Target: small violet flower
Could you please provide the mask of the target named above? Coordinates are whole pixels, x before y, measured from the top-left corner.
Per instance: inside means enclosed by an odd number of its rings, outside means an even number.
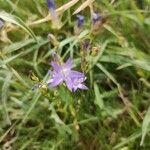
[[[95,24],[100,21],[101,21],[102,18],[100,14],[98,13],[93,13],[92,19],[93,23],[94,24]]]
[[[77,21],[76,25],[74,29],[75,30],[75,34],[78,35],[81,33],[84,22],[85,19],[84,16],[80,15],[77,15]]]
[[[55,4],[53,0],[47,0],[48,9],[51,10],[55,10]]]
[[[55,5],[54,0],[47,0],[47,4],[49,11],[51,15],[51,19],[53,24],[53,27],[59,29],[61,26],[61,24],[57,14]]]
[[[51,78],[46,82],[49,86],[50,87],[54,87],[62,83],[63,82],[65,82],[66,85],[69,90],[74,92],[78,89],[86,90],[88,89],[83,83],[86,79],[85,75],[83,73],[73,70],[72,71],[73,65],[72,60],[70,57],[66,62],[65,64],[61,65],[56,62],[52,61],[51,64],[53,68],[53,71],[51,71],[50,69],[49,74]]]
[[[77,27],[80,28],[81,28],[84,23],[85,18],[83,18],[85,17],[81,15],[77,15]]]

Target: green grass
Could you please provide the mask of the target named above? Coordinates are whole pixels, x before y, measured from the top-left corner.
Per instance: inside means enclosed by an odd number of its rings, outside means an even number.
[[[82,4],[81,0],[60,15],[61,21],[63,25],[61,29],[57,30],[52,27],[52,22],[48,21],[41,23],[33,24],[34,21],[40,20],[47,16],[48,12],[46,1],[42,0],[0,0],[0,18],[5,20],[5,25],[0,30],[0,149],[27,150],[110,150],[114,149],[119,150],[149,150],[150,148],[150,87],[150,0],[128,0],[124,1],[120,0],[95,0],[93,3],[94,10],[99,12],[106,17],[106,22],[100,26],[96,35],[91,32],[90,11],[89,6],[79,13],[86,17],[86,22],[80,35],[76,36],[73,31],[76,21],[76,16],[71,14]],[[63,84],[53,89],[39,89],[32,91],[33,86],[37,83],[31,79],[31,77],[35,79],[39,78],[43,83],[47,78],[47,73],[50,68],[51,54],[51,50],[56,50],[64,61],[70,56],[73,58],[75,68],[81,70],[81,43],[85,40],[90,40],[90,46],[89,53],[86,59],[88,65],[84,69],[87,73],[86,85],[89,87],[89,91],[78,91],[74,93],[69,92]],[[56,0],[57,8],[66,3],[70,0]],[[49,33],[54,34],[54,39],[47,38]],[[93,51],[94,47],[97,48],[97,52]],[[35,75],[31,76],[31,70]]]

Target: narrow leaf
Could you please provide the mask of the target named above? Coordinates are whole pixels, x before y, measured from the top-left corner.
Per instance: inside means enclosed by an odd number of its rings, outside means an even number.
[[[142,126],[142,136],[140,145],[142,146],[147,132],[148,132],[148,128],[150,124],[150,107],[149,107],[147,112],[144,118]]]
[[[119,84],[116,80],[111,74],[111,73],[108,72],[102,65],[98,63],[97,66],[99,69],[103,71],[108,78],[114,82],[114,85],[115,83],[118,87]]]
[[[94,84],[94,89],[96,100],[95,98],[96,103],[100,108],[101,109],[105,108],[104,107],[104,103],[101,95],[98,88],[97,84]]]

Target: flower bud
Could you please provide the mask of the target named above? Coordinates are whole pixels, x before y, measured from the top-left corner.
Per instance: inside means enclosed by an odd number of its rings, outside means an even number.
[[[75,28],[75,34],[79,35],[81,33],[84,22],[85,19],[84,16],[80,15],[77,15],[77,22]]]

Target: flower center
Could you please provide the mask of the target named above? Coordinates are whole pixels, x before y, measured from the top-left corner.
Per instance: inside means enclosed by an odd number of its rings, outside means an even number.
[[[61,72],[64,77],[68,77],[69,75],[69,73],[70,69],[63,68]]]

